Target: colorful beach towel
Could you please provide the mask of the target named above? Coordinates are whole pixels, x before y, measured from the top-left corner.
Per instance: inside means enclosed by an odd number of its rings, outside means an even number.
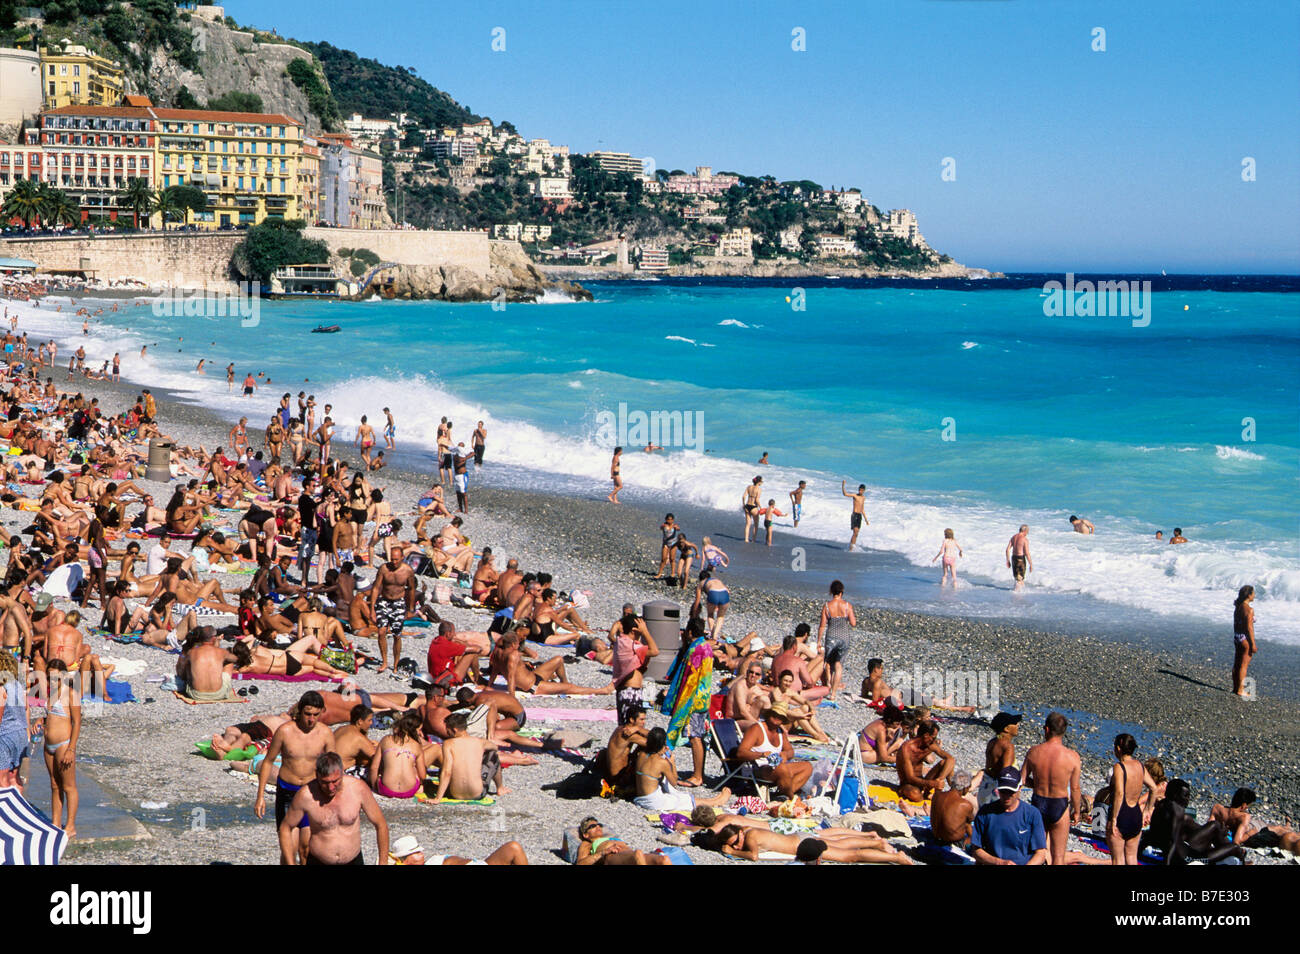
[[[667,739],[669,749],[674,748],[687,728],[691,716],[698,713],[707,716],[713,683],[712,675],[713,655],[706,638],[700,637],[694,641],[679,662],[660,711],[670,717]]]
[[[320,674],[303,672],[290,676],[283,674],[246,673],[235,673],[232,678],[238,680],[275,681],[284,682],[342,682],[344,677],[331,677]]]
[[[617,722],[617,711],[610,709],[573,709],[551,708],[527,708],[526,713],[527,722],[601,721]]]

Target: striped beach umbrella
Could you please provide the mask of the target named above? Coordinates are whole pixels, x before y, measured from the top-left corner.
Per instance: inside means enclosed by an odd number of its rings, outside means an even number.
[[[35,864],[53,865],[59,863],[68,841],[67,836],[29,803],[15,787],[0,788],[0,863],[6,865]]]

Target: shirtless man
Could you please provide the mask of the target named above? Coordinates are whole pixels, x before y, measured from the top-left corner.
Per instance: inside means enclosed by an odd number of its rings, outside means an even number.
[[[200,627],[187,641],[185,650],[177,664],[177,674],[184,680],[185,695],[195,702],[207,703],[237,700],[231,685],[231,674],[237,661],[236,655],[220,646],[215,629],[209,626]]]
[[[1080,820],[1080,786],[1081,762],[1079,754],[1065,745],[1064,738],[1069,722],[1061,713],[1053,712],[1047,716],[1044,729],[1044,741],[1030,748],[1026,754],[1023,781],[1034,789],[1031,804],[1041,812],[1049,841],[1051,865],[1064,865],[1070,825]]]
[[[1076,533],[1085,534],[1091,534],[1095,533],[1095,526],[1089,521],[1076,515],[1071,515],[1069,521]]]
[[[1182,544],[1187,543],[1188,539],[1184,536],[1181,527],[1175,527],[1172,535],[1169,541],[1169,545]]]
[[[979,808],[998,800],[997,781],[1006,767],[1014,767],[1016,759],[1015,739],[1017,738],[1022,715],[1001,712],[994,716],[991,724],[996,735],[986,745],[986,761],[983,778],[978,790]]]
[[[486,439],[486,429],[483,421],[478,421],[476,427],[471,436],[471,446],[473,450],[476,469],[482,466],[485,449]]]
[[[368,732],[373,724],[373,710],[363,704],[359,703],[351,709],[348,723],[334,730],[334,749],[342,760],[345,773],[360,778],[364,778],[378,745],[368,738]]]
[[[788,495],[791,501],[793,525],[796,529],[802,516],[803,495],[807,486],[807,480],[800,480],[795,490],[790,491]]]
[[[378,865],[388,865],[389,832],[387,823],[369,787],[362,781],[344,774],[342,761],[336,752],[321,753],[314,761],[315,778],[297,789],[287,813],[278,826],[282,863],[294,864],[295,829],[309,827],[308,847],[300,850],[304,865],[363,865],[360,834],[360,815],[364,813],[376,830]]]
[[[645,746],[647,733],[644,708],[638,706],[625,709],[622,722],[611,735],[604,750],[597,755],[596,763],[605,783],[615,789],[631,788],[632,782],[631,758],[633,746]]]
[[[335,750],[334,735],[321,720],[325,707],[321,693],[310,690],[301,696],[296,708],[293,721],[286,723],[276,730],[259,770],[254,812],[259,819],[265,816],[265,788],[276,759],[282,760],[276,785],[275,812],[277,826],[281,831],[281,864],[293,864],[294,846],[291,836],[287,841],[283,824],[298,792],[312,780],[318,758]],[[297,845],[298,854],[306,861],[308,837]],[[307,827],[302,812],[298,811],[294,826]],[[342,762],[337,761],[337,775],[342,776]],[[359,854],[359,828],[353,828],[357,833]],[[360,780],[351,780],[362,786]]]
[[[446,718],[446,727],[451,735],[443,742],[438,788],[433,803],[438,804],[446,797],[469,801],[481,799],[489,794],[489,782],[493,783],[498,795],[508,794],[509,789],[503,788],[500,759],[497,753],[497,742],[468,736],[466,729],[468,720],[465,713],[455,712]]]
[[[1005,552],[1007,567],[1012,569],[1015,582],[1014,590],[1018,591],[1023,589],[1026,573],[1033,571],[1032,560],[1029,550],[1028,537],[1029,525],[1021,525],[1018,532],[1010,539]]]
[[[330,449],[333,433],[332,417],[326,416],[320,426],[315,432],[315,441],[320,449],[320,463],[322,467],[329,462]]]
[[[756,537],[759,517],[761,485],[763,480],[761,476],[755,476],[750,485],[746,487],[742,499],[742,510],[745,519],[744,534],[744,542],[750,542],[752,532]]]
[[[519,647],[519,635],[513,632],[504,634],[498,638],[496,646],[489,658],[490,664],[489,676],[494,687],[501,688],[512,694],[519,690],[539,695],[565,694],[570,695],[608,695],[614,692],[614,682],[599,688],[580,686],[567,682],[567,674],[564,667],[563,657],[557,656],[531,667],[525,663]]]
[[[748,663],[742,678],[734,679],[730,692],[730,714],[742,731],[758,723],[760,711],[770,703],[770,696],[766,688],[762,686],[763,667],[760,661],[753,660]]]
[[[910,808],[904,802],[923,802],[932,792],[941,790],[945,781],[955,769],[955,759],[938,745],[939,727],[935,722],[929,721],[919,724],[916,737],[905,742],[898,751],[897,764],[899,783],[900,808],[907,814]],[[929,770],[925,771],[925,761],[932,754],[939,759]]]
[[[378,627],[377,638],[379,644],[381,663],[378,672],[386,671],[389,665],[386,638],[391,635],[393,646],[392,662],[394,667],[401,658],[401,639],[404,622],[413,612],[415,593],[415,573],[408,564],[390,559],[380,569],[370,590],[370,603]]]
[[[848,548],[850,552],[857,541],[860,530],[864,524],[869,526],[869,522],[866,518],[864,513],[866,488],[865,484],[860,484],[856,493],[850,494],[847,490],[846,482],[842,480],[842,495],[851,498],[853,502],[852,506],[851,523],[852,535]]]
[[[949,780],[947,790],[933,794],[930,814],[932,832],[939,843],[963,846],[969,841],[972,829],[972,822],[978,810],[975,793],[970,789],[978,783],[967,771],[955,771]]]

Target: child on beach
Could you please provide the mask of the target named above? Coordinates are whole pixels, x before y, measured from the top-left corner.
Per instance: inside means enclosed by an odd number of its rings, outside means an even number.
[[[766,536],[766,545],[771,548],[773,537],[773,516],[783,516],[787,515],[776,509],[775,503],[775,499],[770,499],[765,507],[758,512],[764,517],[764,525]]]
[[[950,573],[952,580],[952,586],[956,588],[955,559],[964,556],[962,550],[955,540],[954,531],[950,528],[945,528],[944,537],[940,550],[932,559],[932,563],[941,557],[943,558],[942,569],[941,586],[946,585]]]

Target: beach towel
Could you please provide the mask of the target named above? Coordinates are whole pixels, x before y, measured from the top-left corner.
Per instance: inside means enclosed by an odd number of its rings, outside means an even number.
[[[464,800],[448,798],[444,798],[441,804],[488,806],[495,804],[495,798],[489,795],[475,800]],[[432,802],[433,798],[426,793],[422,788],[413,799],[418,802],[425,803]]]
[[[526,713],[527,722],[597,721],[617,722],[617,711],[612,709],[572,709],[550,708],[527,708]]]
[[[301,672],[292,676],[281,674],[245,673],[235,673],[232,678],[236,680],[246,680],[292,682],[342,682],[344,677],[332,677],[314,673]]]
[[[712,674],[713,657],[706,638],[700,637],[693,642],[679,661],[660,711],[670,717],[667,738],[669,749],[674,748],[687,728],[692,714],[708,714],[713,681]]]
[[[194,611],[197,617],[202,617],[233,616],[235,614],[216,609],[212,607],[198,604],[187,604],[173,603],[173,612],[176,617],[183,619],[190,611]]]
[[[56,568],[46,579],[42,587],[42,593],[51,595],[57,598],[70,598],[71,594],[84,580],[85,572],[79,563],[66,563]]]
[[[133,694],[129,683],[109,678],[105,683],[105,697],[99,697],[88,695],[82,698],[82,705],[103,704],[116,705],[137,701]]]

